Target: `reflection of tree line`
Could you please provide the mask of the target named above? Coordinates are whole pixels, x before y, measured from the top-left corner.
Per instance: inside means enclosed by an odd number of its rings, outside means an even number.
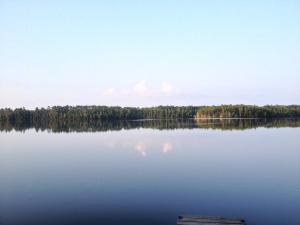
[[[182,129],[191,129],[195,128],[208,129],[231,130],[242,130],[261,127],[271,128],[282,127],[300,127],[300,119],[286,118],[288,119],[204,119],[196,120],[192,119],[184,120],[116,120],[108,121],[110,120],[101,121],[103,120],[74,122],[70,121],[44,122],[42,123],[38,122],[14,123],[4,122],[0,123],[0,130],[3,131],[12,131],[10,130],[23,131],[33,128],[38,131],[43,131],[48,130],[54,132],[86,132],[109,131],[126,129],[124,130],[143,128],[149,128],[161,130]]]
[[[257,128],[261,127],[270,128],[291,127],[300,127],[300,119],[292,118],[288,118],[284,119],[216,119],[210,120],[212,119],[204,120],[196,120],[197,126],[199,128],[215,129],[226,130],[243,130]]]

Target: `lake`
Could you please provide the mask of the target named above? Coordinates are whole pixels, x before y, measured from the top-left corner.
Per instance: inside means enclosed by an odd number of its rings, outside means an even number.
[[[186,214],[206,215],[245,218],[249,225],[300,225],[300,120],[292,119],[267,121],[263,120],[156,121],[123,121],[94,124],[51,125],[36,127],[2,125],[0,134],[0,225],[118,225],[176,225],[177,215]]]

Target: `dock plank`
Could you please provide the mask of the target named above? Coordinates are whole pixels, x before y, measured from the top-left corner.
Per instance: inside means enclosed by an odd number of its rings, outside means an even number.
[[[244,225],[246,224],[244,219],[236,218],[229,218],[219,217],[203,216],[183,215],[184,216],[179,216],[177,220],[177,225]]]

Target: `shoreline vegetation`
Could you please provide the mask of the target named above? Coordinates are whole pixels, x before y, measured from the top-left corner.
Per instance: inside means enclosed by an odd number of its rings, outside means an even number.
[[[257,118],[300,117],[300,105],[268,105],[264,106],[248,105],[220,105],[218,106],[168,106],[146,107],[130,107],[108,106],[56,106],[44,108],[36,108],[33,110],[22,108],[11,109],[9,108],[0,109],[0,121],[26,120],[49,119],[85,119],[89,120],[98,119],[102,120],[109,119],[124,119],[128,120],[147,119],[161,119],[206,118]]]
[[[237,129],[242,129],[261,126],[267,121],[272,126],[286,126],[290,122],[269,122],[275,119],[294,118],[300,118],[300,105],[269,105],[265,106],[245,105],[222,105],[218,106],[163,106],[139,108],[137,107],[119,107],[97,106],[57,106],[45,108],[38,108],[31,110],[23,108],[13,109],[6,108],[0,110],[0,130],[23,130],[31,128],[39,129],[43,130],[47,129],[61,131],[87,131],[91,129],[95,131],[120,129],[145,128],[167,129],[205,127],[210,128]],[[217,119],[228,120],[227,122],[213,122]]]
[[[229,119],[246,118],[252,119],[255,118],[259,119],[264,118],[275,118],[300,117],[300,105],[268,105],[264,106],[248,105],[220,105],[218,106],[168,106],[146,107],[142,108],[136,107],[122,107],[114,106],[110,107],[106,106],[56,106],[45,108],[38,108],[31,110],[23,108],[11,109],[10,108],[0,109],[0,123],[7,122],[14,124],[15,123],[33,123],[47,121],[73,121],[71,122],[80,121],[116,120],[134,120],[157,119],[189,119],[193,118],[198,119],[229,118]]]

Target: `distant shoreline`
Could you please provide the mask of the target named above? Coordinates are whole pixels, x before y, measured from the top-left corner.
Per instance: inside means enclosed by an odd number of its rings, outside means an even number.
[[[121,107],[117,106],[113,107],[103,106],[57,106],[45,108],[37,108],[33,110],[29,110],[24,108],[12,109],[7,108],[3,109],[0,109],[0,123],[21,124],[29,124],[31,125],[52,123],[67,124],[79,122],[85,122],[92,123],[97,121],[130,120],[172,119],[194,119],[198,120],[205,119],[260,119],[283,118],[300,118],[300,105],[268,105],[264,106],[246,105],[220,105],[218,106],[168,106],[146,107],[142,108],[136,107]]]

